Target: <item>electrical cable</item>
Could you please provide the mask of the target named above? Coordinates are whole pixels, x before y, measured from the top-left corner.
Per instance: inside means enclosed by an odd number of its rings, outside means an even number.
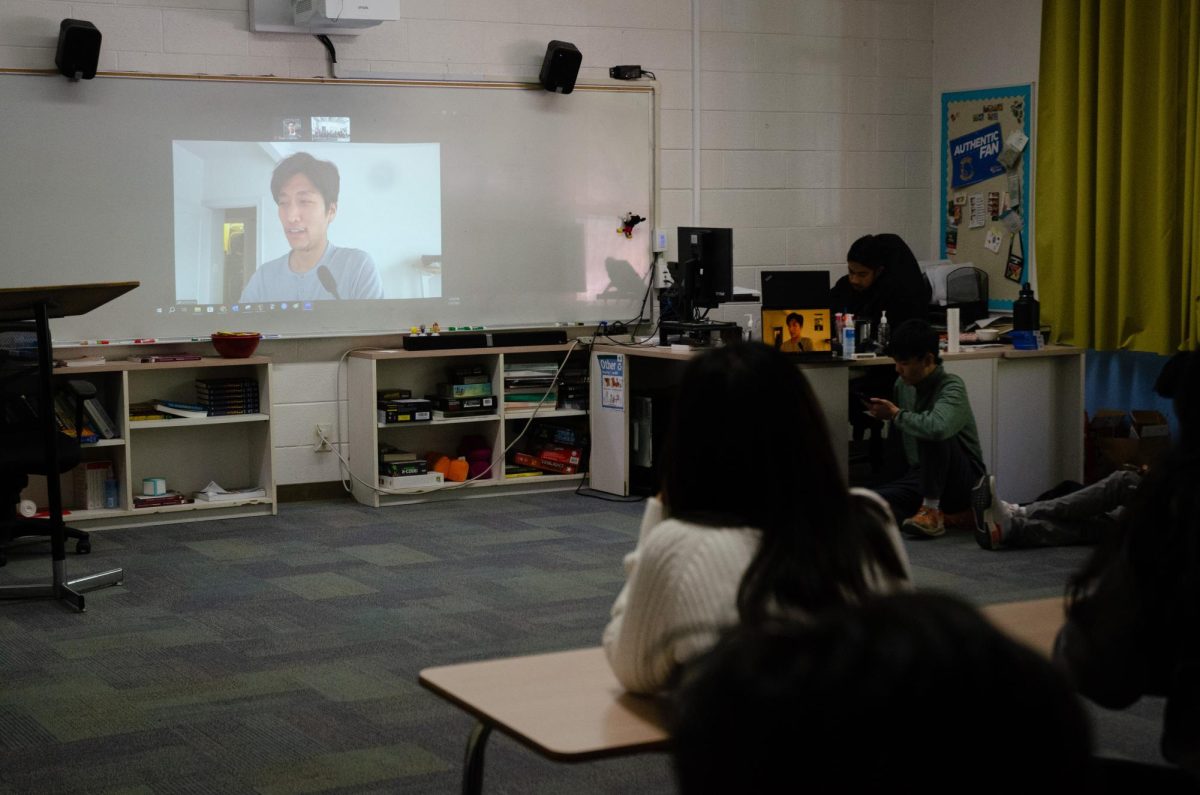
[[[640,304],[638,315],[636,317],[624,322],[624,325],[628,325],[636,321],[641,321],[644,319],[646,304],[654,284],[658,260],[658,255],[656,255],[651,264],[647,286]]]
[[[314,37],[324,46],[328,53],[331,64],[336,65],[337,61],[335,46],[326,34],[314,34]]]

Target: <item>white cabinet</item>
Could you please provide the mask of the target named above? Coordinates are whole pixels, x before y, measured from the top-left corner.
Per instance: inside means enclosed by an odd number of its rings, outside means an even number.
[[[432,351],[370,350],[352,352],[348,360],[348,414],[350,477],[355,498],[361,503],[375,507],[454,497],[479,497],[523,491],[541,491],[576,488],[584,474],[559,475],[547,474],[518,478],[506,477],[505,453],[532,418],[569,420],[586,429],[586,411],[557,409],[552,398],[535,409],[503,402],[505,363],[561,362],[569,353],[579,360],[571,365],[586,368],[586,353],[570,344],[557,345]],[[409,390],[414,399],[436,394],[437,384],[448,381],[448,368],[453,365],[480,365],[491,377],[492,394],[497,397],[498,414],[434,419],[424,422],[389,424],[380,422],[376,414],[377,394],[385,390]],[[423,456],[434,451],[456,458],[464,436],[479,436],[491,451],[491,471],[476,480],[413,488],[384,490],[379,487],[379,448],[382,443]]]
[[[97,396],[117,427],[117,436],[81,446],[83,462],[108,461],[118,482],[117,508],[80,509],[82,495],[75,494],[72,472],[62,476],[64,507],[70,510],[66,523],[84,530],[274,514],[277,509],[272,456],[270,360],[262,356],[243,359],[206,358],[194,361],[163,363],[112,362],[88,368],[56,368],[54,378],[85,380],[97,386]],[[253,414],[137,421],[130,419],[129,405],[157,400],[197,403],[196,383],[197,379],[250,378],[258,382],[260,412]],[[265,496],[214,502],[200,501],[176,505],[134,508],[134,496],[142,493],[143,478],[165,478],[167,488],[190,497],[213,481],[226,488],[261,487]],[[24,496],[46,506],[44,478],[33,478]]]

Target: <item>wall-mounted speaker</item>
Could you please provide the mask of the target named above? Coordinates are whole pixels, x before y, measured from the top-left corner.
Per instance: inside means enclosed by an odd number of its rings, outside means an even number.
[[[83,20],[63,19],[60,25],[60,31],[55,59],[55,64],[60,72],[73,80],[95,78],[101,46],[101,32],[91,23]]]
[[[573,91],[582,59],[580,51],[571,43],[555,40],[549,42],[538,79],[546,90],[566,94]]]

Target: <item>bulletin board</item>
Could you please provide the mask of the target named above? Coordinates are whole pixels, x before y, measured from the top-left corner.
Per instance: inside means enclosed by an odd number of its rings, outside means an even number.
[[[1033,84],[943,94],[941,109],[942,130],[940,156],[941,257],[957,263],[970,263],[986,272],[989,279],[989,308],[1009,310],[1023,283],[1033,281],[1032,250],[1030,246],[1030,177],[1033,158]]]

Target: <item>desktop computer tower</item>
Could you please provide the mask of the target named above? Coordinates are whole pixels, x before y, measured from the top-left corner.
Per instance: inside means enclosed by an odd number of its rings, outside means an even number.
[[[634,392],[630,399],[630,494],[654,496],[660,491],[660,479],[662,456],[674,398],[674,389],[659,389]]]

